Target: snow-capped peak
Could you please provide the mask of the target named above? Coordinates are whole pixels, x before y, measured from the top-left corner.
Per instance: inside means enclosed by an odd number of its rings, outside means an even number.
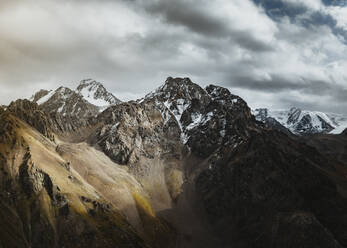
[[[53,106],[59,106],[58,112],[62,112],[63,108],[67,102],[71,102],[70,98],[74,98],[73,103],[80,99],[84,102],[95,106],[93,108],[97,108],[99,112],[107,108],[108,106],[120,103],[121,101],[115,97],[115,96],[108,92],[102,84],[94,80],[90,79],[86,79],[81,81],[76,90],[74,91],[66,87],[59,87],[58,89],[49,91],[45,90],[41,90],[34,95],[29,99],[40,105],[44,104],[48,102],[57,103]]]
[[[84,99],[90,103],[103,109],[109,106],[110,105],[117,104],[121,102],[120,100],[106,90],[102,84],[94,80],[90,79],[85,79],[87,80],[82,80],[76,90],[77,93],[81,95]]]
[[[265,122],[267,118],[275,118],[278,122],[291,131],[296,134],[302,134],[325,133],[335,133],[333,134],[341,133],[347,126],[347,117],[337,114],[331,113],[327,113],[316,111],[311,111],[303,110],[299,108],[294,107],[289,110],[270,110],[265,108],[255,109],[253,113],[258,121]]]
[[[191,104],[192,100],[195,99],[205,103],[209,101],[209,97],[206,91],[204,90],[198,85],[194,83],[188,78],[176,78],[168,77],[163,85],[159,87],[145,96],[145,98],[141,99],[140,102],[147,101],[155,101],[162,112],[164,120],[168,121],[171,114],[175,118],[182,132],[183,130],[181,119],[182,115]]]
[[[211,125],[216,127],[220,127],[216,135],[216,142],[221,142],[226,135],[228,127],[232,127],[233,117],[240,116],[244,114],[246,119],[251,116],[248,112],[249,110],[248,106],[241,98],[231,94],[228,89],[221,87],[210,85],[204,89],[194,83],[188,78],[175,78],[169,77],[164,84],[145,96],[146,97],[137,101],[141,104],[145,104],[149,102],[154,103],[161,112],[165,126],[167,123],[170,128],[173,127],[172,123],[177,123],[176,127],[180,130],[182,143],[186,145],[193,135],[200,132],[204,133],[207,126]]]

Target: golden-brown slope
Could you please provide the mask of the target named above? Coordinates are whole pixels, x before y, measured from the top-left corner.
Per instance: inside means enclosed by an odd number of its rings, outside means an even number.
[[[2,247],[123,247],[146,247],[144,242],[113,203],[109,202],[55,151],[56,145],[29,126],[6,111],[0,115],[0,201],[0,216],[4,216],[0,220],[0,238]]]

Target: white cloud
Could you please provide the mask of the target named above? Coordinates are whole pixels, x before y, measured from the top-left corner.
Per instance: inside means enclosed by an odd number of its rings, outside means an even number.
[[[323,11],[328,14],[329,14],[336,20],[337,24],[337,26],[345,30],[347,30],[347,9],[346,7],[334,6],[330,6]]]

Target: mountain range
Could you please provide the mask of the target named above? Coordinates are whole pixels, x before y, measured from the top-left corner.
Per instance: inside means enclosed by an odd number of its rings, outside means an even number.
[[[315,111],[311,111],[303,110],[299,108],[294,107],[289,110],[272,110],[265,108],[259,108],[254,110],[253,113],[258,121],[271,124],[274,123],[279,124],[286,128],[293,133],[298,135],[326,133],[339,134],[343,132],[347,127],[347,117],[341,114],[319,112]]]
[[[139,100],[122,102],[106,90],[103,85],[91,79],[82,81],[74,91],[63,86],[53,91],[41,90],[30,99],[18,99],[0,110],[0,247],[142,247],[209,248],[316,247],[333,248],[347,247],[347,130],[335,136],[327,133],[337,129],[340,120],[333,116],[296,109],[281,112],[259,109],[252,111],[246,102],[223,87],[212,85],[203,88],[189,79],[169,77],[162,85]]]

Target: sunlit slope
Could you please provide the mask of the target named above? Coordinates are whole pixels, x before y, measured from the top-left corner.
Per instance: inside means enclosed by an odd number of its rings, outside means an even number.
[[[1,201],[0,208],[0,238],[2,247],[134,247],[147,247],[142,239],[128,222],[125,217],[112,202],[107,201],[100,192],[84,179],[73,166],[56,152],[56,145],[26,124],[10,114],[2,111],[0,115],[0,184],[1,190],[0,197]]]

